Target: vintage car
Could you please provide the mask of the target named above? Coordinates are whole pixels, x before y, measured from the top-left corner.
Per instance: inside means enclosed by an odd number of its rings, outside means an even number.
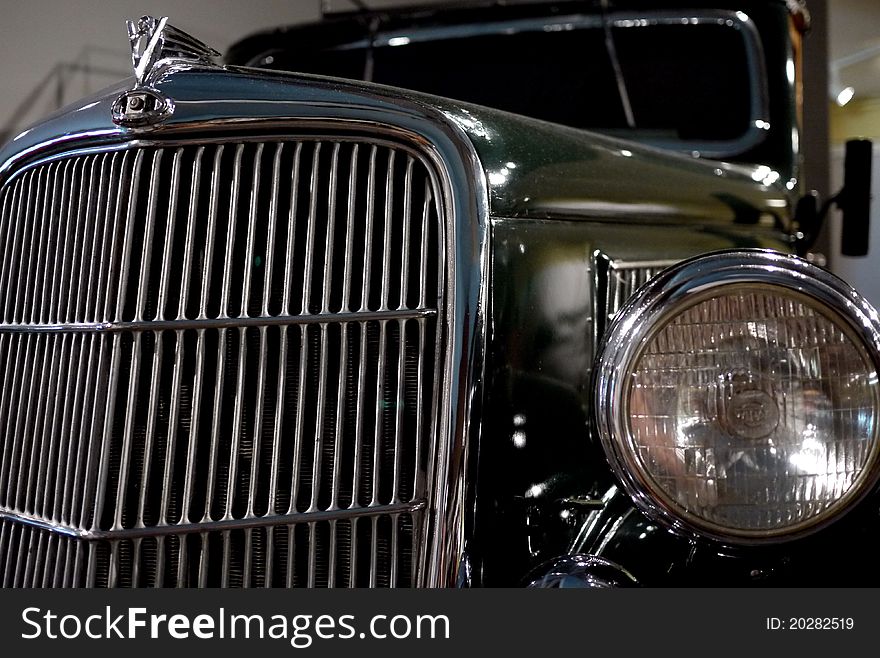
[[[221,59],[216,51],[161,19],[145,17],[128,24],[135,76],[20,133],[0,153],[0,365],[0,582],[7,586],[588,586],[867,584],[877,582],[880,318],[846,283],[803,258],[820,215],[801,177],[801,40],[809,18],[801,4],[779,0],[720,0],[716,3],[597,0],[362,12],[246,38]]]

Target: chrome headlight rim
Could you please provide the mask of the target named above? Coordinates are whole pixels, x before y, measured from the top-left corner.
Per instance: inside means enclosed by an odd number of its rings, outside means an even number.
[[[632,448],[623,449],[622,441],[632,444],[628,410],[631,385],[631,369],[654,336],[675,316],[726,287],[756,287],[786,290],[790,294],[807,298],[816,306],[825,308],[845,328],[852,341],[876,372],[880,374],[880,316],[867,300],[836,276],[796,256],[764,249],[737,249],[706,254],[684,261],[663,271],[639,289],[616,314],[599,347],[593,385],[596,428],[609,464],[626,492],[645,514],[678,534],[693,538],[706,538],[730,546],[764,545],[798,539],[818,531],[847,513],[874,490],[880,476],[880,420],[874,423],[872,445],[863,470],[849,490],[819,515],[781,528],[749,530],[720,526],[689,512],[669,499],[636,464]],[[880,390],[874,390],[875,407],[880,414]]]

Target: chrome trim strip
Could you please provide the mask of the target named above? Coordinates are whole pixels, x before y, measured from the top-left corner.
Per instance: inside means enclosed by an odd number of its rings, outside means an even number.
[[[48,325],[0,323],[0,332],[12,333],[94,333],[144,332],[169,330],[180,331],[190,329],[202,330],[211,328],[220,329],[246,327],[260,327],[338,323],[359,323],[375,321],[427,318],[437,316],[437,310],[430,307],[404,310],[366,311],[303,315],[289,315],[262,317],[233,317],[126,321],[116,321],[92,323],[71,323]]]
[[[310,512],[297,512],[285,514],[259,517],[225,518],[204,523],[182,523],[104,531],[100,530],[84,530],[32,518],[15,512],[0,510],[0,519],[7,519],[14,522],[14,525],[40,528],[60,535],[88,541],[111,540],[169,536],[220,531],[227,532],[231,530],[290,525],[306,523],[311,524],[323,521],[356,519],[363,517],[377,517],[402,513],[418,513],[426,510],[427,504],[426,500],[417,500],[409,503],[402,503]]]

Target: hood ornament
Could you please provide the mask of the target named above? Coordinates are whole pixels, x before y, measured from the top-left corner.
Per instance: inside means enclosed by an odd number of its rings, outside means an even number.
[[[133,89],[126,91],[115,100],[111,109],[114,123],[127,127],[145,127],[157,124],[165,120],[174,112],[174,102],[154,87],[170,69],[200,65],[212,65],[214,60],[220,53],[187,33],[168,24],[168,17],[157,18],[143,15],[138,21],[126,21],[131,49],[133,66],[136,83]]]

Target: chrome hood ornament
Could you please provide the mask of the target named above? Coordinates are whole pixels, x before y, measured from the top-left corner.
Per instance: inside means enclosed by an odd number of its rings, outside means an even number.
[[[212,64],[214,58],[220,56],[219,52],[183,31],[168,24],[168,17],[157,18],[150,16],[145,16],[136,21],[126,21],[132,54],[132,62],[138,86],[150,86],[161,74],[163,68],[170,64],[178,63],[203,64]]]
[[[173,101],[153,87],[169,69],[200,65],[212,65],[220,53],[187,33],[168,24],[168,17],[157,18],[150,16],[144,16],[136,21],[127,21],[127,29],[131,48],[132,62],[136,83],[134,87],[117,98],[112,107],[113,122],[126,127],[148,127],[162,122],[172,114],[174,109]]]

